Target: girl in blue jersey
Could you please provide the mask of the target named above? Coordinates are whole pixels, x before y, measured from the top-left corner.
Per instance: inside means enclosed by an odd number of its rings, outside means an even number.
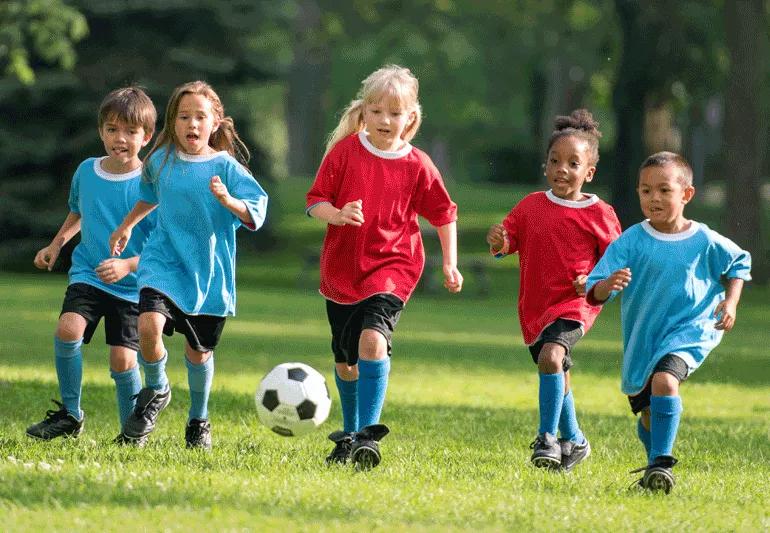
[[[89,343],[102,317],[104,321],[106,343],[110,346],[110,370],[116,386],[119,417],[122,424],[134,408],[135,398],[141,387],[141,376],[137,363],[138,336],[137,325],[139,300],[135,273],[139,255],[152,227],[152,219],[144,220],[125,247],[125,259],[110,258],[104,243],[109,235],[109,228],[115,227],[126,215],[139,198],[139,185],[142,165],[138,152],[149,143],[155,128],[156,112],[154,105],[144,91],[135,86],[114,90],[103,99],[98,115],[98,129],[107,156],[88,158],[80,164],[72,179],[68,204],[70,212],[50,244],[37,253],[34,263],[37,268],[51,271],[64,245],[80,231],[81,240],[73,252],[68,284],[54,339],[55,363],[62,402],[57,410],[49,410],[42,421],[27,428],[26,435],[45,440],[61,437],[75,437],[81,433],[85,416],[81,408],[81,390],[83,361],[81,346]]]
[[[210,449],[211,443],[208,403],[214,369],[213,351],[218,343],[227,317],[235,314],[235,232],[242,225],[255,232],[264,222],[268,197],[245,166],[250,154],[236,132],[232,119],[225,116],[220,98],[208,84],[196,80],[178,87],[169,99],[163,129],[145,161],[140,200],[110,238],[110,248],[116,256],[122,252],[136,223],[157,208],[158,223],[143,253],[139,266],[140,309],[139,326],[142,364],[147,385],[140,391],[135,409],[122,428],[125,438],[142,444],[154,428],[158,414],[170,401],[171,392],[165,371],[167,354],[161,334],[172,335],[175,330],[184,335],[191,405],[185,431],[187,447]]]
[[[622,371],[622,391],[628,395],[633,414],[642,413],[637,425],[637,433],[647,452],[647,465],[640,483],[645,489],[669,492],[675,483],[672,468],[677,461],[672,454],[682,409],[678,385],[701,365],[711,350],[717,346],[724,332],[732,329],[744,281],[750,280],[751,255],[705,225],[684,217],[684,208],[694,195],[691,167],[683,157],[670,152],[659,152],[647,158],[641,167],[638,188],[642,211],[648,219],[629,228],[610,246],[588,277],[586,285],[588,300],[595,304],[604,303],[623,290],[621,313],[624,344]]]

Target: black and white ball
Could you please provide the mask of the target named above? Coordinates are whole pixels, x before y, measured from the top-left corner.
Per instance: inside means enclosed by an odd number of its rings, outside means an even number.
[[[331,398],[324,377],[317,371],[304,363],[282,363],[273,368],[262,380],[256,392],[255,399],[259,420],[277,434],[284,436],[297,436],[309,433],[319,427],[328,417],[331,406]]]

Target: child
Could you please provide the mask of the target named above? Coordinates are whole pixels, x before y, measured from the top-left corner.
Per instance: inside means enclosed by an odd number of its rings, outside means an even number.
[[[61,437],[76,437],[82,432],[85,415],[81,409],[82,356],[81,345],[89,343],[102,317],[105,325],[106,342],[110,347],[110,370],[116,386],[119,417],[122,424],[134,407],[134,397],[141,387],[141,376],[137,365],[138,333],[138,294],[135,273],[139,255],[152,227],[150,220],[141,225],[126,246],[126,259],[110,258],[104,245],[109,232],[129,211],[139,197],[139,180],[142,164],[137,154],[152,138],[156,120],[156,110],[150,98],[140,88],[128,87],[110,92],[102,102],[98,114],[98,131],[107,155],[88,159],[81,163],[73,176],[69,198],[69,213],[52,242],[37,253],[34,261],[35,267],[51,271],[63,246],[80,231],[81,241],[74,250],[67,289],[54,338],[55,363],[62,402],[53,401],[59,406],[59,410],[49,410],[42,421],[27,428],[27,435],[45,440]]]
[[[235,286],[235,232],[242,225],[254,232],[264,223],[268,196],[245,167],[249,153],[237,134],[231,117],[226,117],[219,97],[207,83],[196,81],[179,86],[171,95],[166,112],[164,127],[145,161],[140,200],[110,238],[109,245],[114,254],[122,253],[136,223],[158,206],[158,223],[145,249],[139,265],[140,310],[139,323],[141,362],[145,371],[146,386],[140,391],[135,409],[124,424],[123,433],[127,439],[143,440],[153,431],[159,413],[170,401],[171,391],[165,371],[167,356],[161,334],[172,335],[175,330],[186,337],[186,361],[191,402],[185,434],[187,448],[211,449],[210,424],[208,420],[208,401],[214,370],[213,350],[218,344],[227,316],[234,315],[236,299]]]
[[[750,254],[703,224],[684,218],[684,208],[694,195],[692,168],[682,156],[669,152],[661,152],[648,157],[641,166],[638,186],[641,208],[647,220],[630,227],[609,248],[589,276],[586,284],[588,300],[599,305],[623,291],[621,312],[624,343],[622,374],[622,391],[628,395],[633,414],[642,413],[637,425],[637,433],[646,450],[648,463],[640,483],[646,489],[669,492],[675,483],[672,468],[677,461],[672,452],[682,410],[678,385],[701,365],[709,353],[720,342],[723,332],[732,329],[743,284],[750,279]]]
[[[524,340],[539,371],[539,401],[540,423],[537,437],[530,447],[534,449],[530,460],[537,467],[571,469],[590,454],[590,445],[578,425],[570,384],[571,352],[578,340],[590,329],[601,308],[587,304],[583,294],[585,278],[607,247],[620,234],[620,225],[612,207],[593,195],[582,193],[582,186],[593,179],[599,158],[598,149],[600,131],[590,112],[581,108],[568,116],[557,116],[548,147],[544,172],[551,190],[529,194],[514,207],[502,223],[493,225],[487,235],[490,251],[498,257],[519,252],[520,262],[519,318]],[[562,438],[556,439],[557,427]]]
[[[424,267],[424,253],[417,215],[423,216],[437,229],[443,253],[444,286],[453,294],[461,290],[463,278],[457,268],[456,247],[456,206],[451,200],[438,171],[428,156],[410,144],[421,123],[421,108],[418,101],[418,81],[407,68],[390,65],[377,70],[364,80],[356,99],[350,103],[329,140],[326,153],[313,185],[307,194],[306,213],[329,224],[320,259],[321,293],[325,298],[335,360],[335,379],[342,407],[344,429],[328,436],[336,444],[326,463],[344,463],[350,459],[360,468],[376,467],[381,459],[378,441],[390,431],[384,424],[378,424],[386,392],[390,368],[391,338],[402,310],[415,288]]]

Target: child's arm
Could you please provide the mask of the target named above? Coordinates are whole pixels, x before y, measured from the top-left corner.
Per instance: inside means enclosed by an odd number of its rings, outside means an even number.
[[[152,211],[156,208],[158,204],[154,204],[139,200],[133,209],[126,216],[121,224],[112,234],[109,241],[109,247],[112,255],[119,256],[127,245],[130,239],[133,228]]]
[[[508,246],[507,232],[502,224],[493,224],[488,231],[486,239],[490,247],[490,252],[494,255],[503,254],[507,253]]]
[[[209,187],[212,193],[222,205],[240,219],[243,224],[248,225],[253,225],[252,217],[244,201],[231,196],[226,186],[221,180],[219,176],[212,176]]]
[[[118,282],[131,272],[136,272],[139,260],[139,256],[135,256],[127,259],[111,258],[102,261],[95,270],[99,278],[106,283],[110,284]]]
[[[734,327],[737,307],[741,294],[744,283],[744,280],[739,278],[728,278],[725,282],[726,294],[725,299],[719,303],[715,309],[714,314],[718,321],[714,327],[719,330],[729,331]]]
[[[462,290],[463,278],[457,267],[457,239],[456,222],[451,222],[437,228],[442,250],[443,261],[444,285],[451,293],[457,293]]]
[[[595,304],[604,302],[610,297],[611,293],[616,291],[620,292],[627,287],[631,280],[631,270],[627,267],[614,272],[607,278],[596,283],[589,292],[588,299]]]
[[[81,227],[81,215],[78,213],[70,212],[65,219],[56,235],[52,240],[50,244],[38,251],[33,261],[35,266],[40,269],[45,269],[51,271],[60,253],[62,247],[80,231]]]
[[[328,202],[321,202],[311,207],[308,212],[308,215],[326,222],[333,225],[340,226],[349,225],[359,227],[363,224],[364,220],[362,209],[362,201],[360,199],[346,203],[340,210]]]

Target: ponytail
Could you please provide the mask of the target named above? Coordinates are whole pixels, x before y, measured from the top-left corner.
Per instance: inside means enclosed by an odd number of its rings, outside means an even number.
[[[327,142],[326,148],[324,156],[341,140],[351,134],[361,131],[364,127],[364,122],[363,115],[365,103],[363,99],[356,99],[351,101],[344,111],[339,123],[329,136]]]
[[[247,168],[248,161],[250,160],[250,152],[239,136],[235,129],[233,119],[228,116],[224,116],[220,121],[219,128],[210,135],[209,145],[219,151],[226,151]]]

